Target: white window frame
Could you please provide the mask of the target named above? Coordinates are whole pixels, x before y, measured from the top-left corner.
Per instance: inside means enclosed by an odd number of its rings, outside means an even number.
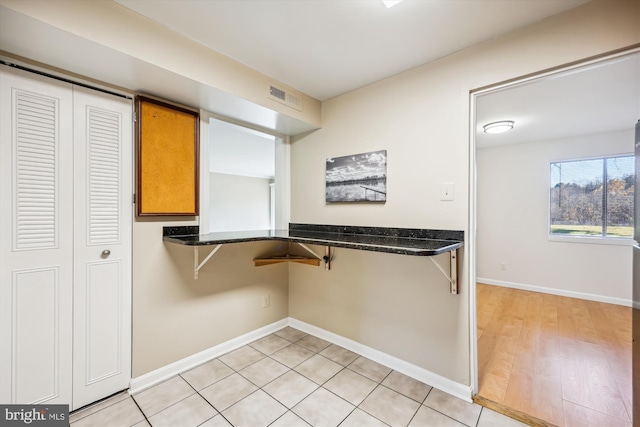
[[[275,181],[276,185],[275,196],[275,219],[272,223],[276,229],[288,229],[290,220],[290,136],[249,123],[218,115],[204,110],[200,110],[200,206],[199,225],[201,234],[209,234],[209,206],[210,187],[209,182],[210,160],[209,127],[210,119],[215,119],[261,132],[275,137]]]
[[[586,236],[572,235],[568,236],[551,233],[551,192],[549,191],[551,187],[551,174],[549,170],[547,186],[548,195],[547,208],[548,222],[547,227],[548,241],[553,242],[608,245],[621,246],[633,246],[634,243],[633,236],[626,237],[608,236]],[[552,163],[572,162],[608,159],[618,157],[633,157],[634,153],[621,153],[617,154],[613,153],[599,156],[595,156],[576,158],[553,160],[549,161],[549,169]]]

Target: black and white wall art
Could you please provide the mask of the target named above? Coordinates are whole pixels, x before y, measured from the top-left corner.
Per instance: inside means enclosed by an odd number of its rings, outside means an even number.
[[[386,184],[387,150],[378,151],[326,159],[326,202],[386,202]]]

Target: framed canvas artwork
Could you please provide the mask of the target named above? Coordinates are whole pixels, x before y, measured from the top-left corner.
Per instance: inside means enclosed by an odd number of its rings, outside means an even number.
[[[386,202],[387,164],[387,150],[370,152],[340,157],[326,159],[326,202]]]

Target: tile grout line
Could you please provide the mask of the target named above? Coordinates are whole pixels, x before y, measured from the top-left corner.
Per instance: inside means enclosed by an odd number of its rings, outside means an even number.
[[[271,355],[276,353],[282,349],[281,349],[266,356],[272,360],[285,366],[288,368],[288,371],[275,378],[266,384],[262,387],[259,387],[259,389],[275,400],[277,402],[286,408],[285,413],[268,425],[270,425],[274,423],[288,412],[291,412],[305,422],[305,423],[310,425],[308,422],[293,411],[293,408],[290,408],[278,399],[267,392],[262,389],[284,375],[289,372],[294,372],[317,385],[315,389],[301,400],[294,405],[294,407],[323,386],[319,385],[309,378],[298,372],[294,368],[300,365],[314,356],[311,356],[293,367],[289,367],[288,365],[285,365],[278,361],[272,358]],[[315,355],[319,355],[320,353],[310,349],[299,344],[298,346],[307,350],[311,352]],[[290,345],[298,345],[294,343],[297,343],[307,336],[301,338],[294,342],[290,342],[289,339]],[[287,338],[279,337],[281,338],[285,339]],[[283,349],[288,347],[287,345]],[[255,349],[259,352],[260,350]]]
[[[218,415],[222,416],[229,424],[233,426],[229,421],[222,413],[222,412],[217,410],[213,404],[206,399],[199,391],[195,389],[191,383],[184,378],[182,377],[182,373],[177,375],[188,384],[195,392],[198,396],[199,396],[210,406],[217,412],[217,414],[199,424],[199,426],[205,423],[211,419]],[[226,366],[227,366],[224,362],[220,361],[222,363]],[[191,395],[186,398],[193,396],[194,395]],[[216,359],[211,359],[214,360],[218,360]],[[227,376],[228,377],[223,377],[225,378],[229,377]],[[183,398],[181,401],[184,400]]]
[[[410,425],[413,420],[414,419],[426,400],[426,399],[433,389],[432,385],[431,388],[427,393],[422,401],[423,402],[418,402],[419,404],[418,408],[416,410],[410,419],[407,425]],[[390,372],[385,379],[390,375],[392,374]],[[398,392],[400,394],[406,397],[408,397],[403,394]],[[382,385],[382,382],[379,384]]]
[[[230,408],[258,391],[261,391],[284,407],[286,411],[272,422],[269,425],[274,423],[288,412],[291,412],[309,425],[307,421],[300,417],[283,403],[263,389],[266,386],[289,372],[294,372],[318,385],[310,379],[294,370],[294,368],[288,366],[279,361],[272,358],[271,355],[291,345],[293,345],[309,335],[309,333],[295,341],[291,341],[274,333],[273,335],[285,340],[290,343],[288,345],[270,354],[267,354],[251,345],[251,343],[247,344],[247,346],[266,356],[244,367],[240,370],[237,370],[220,360],[220,362],[231,369],[235,373],[244,378],[258,388],[246,396],[231,405],[226,409]],[[268,358],[286,367],[288,370],[277,377],[273,379],[263,386],[259,386],[241,374],[240,371],[249,367],[265,359]],[[234,425],[219,411],[205,398],[201,395],[232,427]],[[311,352],[315,355],[319,354],[319,353],[300,345],[297,345]],[[321,384],[312,392],[309,395],[321,388]],[[299,363],[294,366],[298,366],[304,362]],[[304,360],[308,360],[311,356]],[[302,400],[309,396],[307,395]]]
[[[143,416],[145,421],[151,426],[152,425],[144,412],[134,397],[134,395],[131,395],[131,398],[138,409]]]
[[[358,406],[352,404],[341,397],[337,395],[330,390],[323,387],[324,385],[341,372],[347,368],[347,366],[344,366],[328,358],[320,353],[325,350],[331,346],[330,344],[317,352],[301,345],[298,347],[304,348],[309,351],[326,359],[341,366],[341,369],[321,384],[319,384],[314,381],[301,373],[297,371],[293,368],[288,367],[290,371],[294,372],[317,385],[317,387],[310,393],[294,405],[294,407],[296,406],[318,390],[323,389],[350,404],[354,407],[345,418],[338,423],[338,425],[342,424],[358,407]],[[273,396],[272,396],[267,392],[263,390],[264,392],[286,408],[288,413],[290,411],[301,419],[306,423],[309,424],[309,422],[301,417],[293,411],[293,408],[290,409],[285,405]],[[310,357],[301,362],[296,365],[296,367],[298,366],[315,356],[310,356]],[[277,378],[264,385],[266,386],[277,379]],[[304,338],[304,337],[296,341],[297,342]],[[279,378],[285,374],[283,374],[278,377]],[[268,354],[267,357],[271,357]]]
[[[137,401],[135,400],[134,395],[131,396],[134,401],[140,410],[147,421],[154,416],[157,415],[165,410],[174,406],[195,395],[195,394],[199,394],[190,383],[183,378],[180,374],[176,374],[176,375],[164,381],[165,382],[175,378],[179,378],[183,380],[191,388],[196,392],[189,395],[175,402],[153,414],[148,417],[145,413],[141,408]]]
[[[463,422],[448,415],[434,408],[429,406],[424,403],[429,395],[430,395],[434,388],[433,386],[432,388],[427,395],[427,397],[426,396],[422,405],[458,423],[464,426],[470,427],[468,425],[463,423]],[[476,422],[476,427],[480,421],[481,415],[484,409],[484,407],[480,405],[479,405],[481,409]]]
[[[249,379],[243,376],[240,372],[240,371],[230,366],[219,358],[214,359],[212,360],[217,360],[221,363],[226,366],[233,371],[234,374],[238,374],[239,375],[243,378],[245,379],[258,388],[244,397],[239,400],[226,408],[223,410],[226,410],[232,407],[256,392],[263,389]],[[202,397],[213,409],[217,411],[220,416],[230,425],[234,427],[234,426],[229,419],[228,419],[223,415],[222,411],[217,410],[217,408],[203,396],[196,390],[196,393]],[[245,345],[266,356],[242,368],[241,370],[245,369],[265,359],[266,358],[270,358],[269,355],[268,355],[261,351],[255,348],[250,345],[252,343],[248,343],[250,344]],[[280,377],[285,374],[282,374],[275,379],[280,378]],[[225,377],[226,378],[227,378],[233,374],[231,374]],[[273,399],[275,400],[279,403],[282,404],[281,402],[277,401],[277,399]],[[230,354],[234,351],[226,353],[226,354]],[[288,409],[285,404],[284,407]],[[207,423],[208,420],[203,421]],[[286,413],[288,411],[285,411],[285,415]],[[279,363],[281,362],[275,361]],[[214,381],[214,383],[212,385],[216,383]],[[221,378],[219,381],[222,380]],[[223,356],[225,355],[220,355]],[[287,365],[282,365],[285,366]],[[272,380],[273,381],[276,379]],[[271,382],[267,383],[268,384]],[[206,388],[209,386],[205,387]]]
[[[366,413],[384,424],[389,424],[382,422],[384,421],[380,420],[372,414],[370,414],[360,407],[361,404],[380,386],[382,381],[385,379],[383,377],[383,380],[378,383],[373,389],[372,391],[367,394],[358,405],[354,405],[352,404],[354,407],[349,413],[338,425],[338,426],[342,424],[346,419],[358,409]],[[342,370],[348,369],[356,374],[368,379],[371,380],[371,379],[366,377],[363,375],[348,368],[348,366],[354,362],[359,358],[357,358],[346,366],[345,366],[337,373],[325,382],[323,385],[325,384],[333,378],[338,375],[338,373],[344,371]],[[325,389],[329,392],[346,401],[346,399],[343,398],[332,392],[331,390]],[[352,403],[347,401],[350,405]],[[388,373],[387,376],[389,375]]]
[[[328,389],[323,386],[328,383],[328,382],[346,369],[362,377],[372,381],[371,379],[363,375],[348,368],[349,366],[362,356],[355,353],[358,357],[357,357],[346,366],[334,361],[320,353],[325,350],[331,346],[330,344],[319,351],[316,351],[300,345],[299,346],[306,349],[314,354],[314,356],[311,356],[295,366],[299,366],[316,355],[318,355],[329,361],[337,364],[341,366],[341,369],[326,380],[321,384],[316,383],[316,382],[297,371],[293,368],[289,368],[289,371],[292,371],[300,375],[304,378],[312,382],[318,386],[316,389],[303,398],[300,402],[296,403],[296,405],[301,402],[309,396],[317,391],[317,390],[322,389],[332,394],[338,398],[344,401],[354,407],[345,417],[345,418],[340,421],[338,425],[342,424],[356,409],[359,409],[371,416],[375,419],[385,424],[386,424],[373,415],[368,413],[358,406],[368,397],[372,394],[374,390],[381,386],[388,388],[388,387],[382,385],[382,383],[393,371],[392,369],[381,381],[377,382],[376,386],[358,405],[355,405]],[[272,396],[267,392],[262,390],[264,386],[258,388],[261,390],[286,408],[288,413],[290,411],[299,417],[292,409],[290,409],[276,398]],[[265,385],[265,386],[276,380],[276,379],[281,377],[285,374],[282,374]],[[304,337],[296,341],[290,344],[294,344],[304,338]],[[308,421],[301,418],[305,423],[309,424]],[[265,355],[273,360],[270,356],[272,355]],[[258,351],[261,351],[253,347],[251,347]],[[276,362],[281,363],[277,361],[277,359]]]
[[[482,414],[484,411],[485,407],[481,407],[481,409],[477,420],[475,424],[475,427],[478,427],[480,422],[481,416],[482,418]]]

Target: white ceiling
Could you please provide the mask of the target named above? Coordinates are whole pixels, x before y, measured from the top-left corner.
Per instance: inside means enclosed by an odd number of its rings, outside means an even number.
[[[162,24],[295,89],[322,101],[528,25],[582,4],[589,0],[406,0],[388,10],[380,0],[116,0],[119,4]]]
[[[478,96],[476,103],[476,143],[479,148],[547,140],[632,129],[640,116],[640,53],[633,54],[541,78]],[[483,125],[500,120],[513,120],[515,124],[514,129],[502,134],[485,134],[482,129]],[[630,151],[634,148],[630,142]]]

